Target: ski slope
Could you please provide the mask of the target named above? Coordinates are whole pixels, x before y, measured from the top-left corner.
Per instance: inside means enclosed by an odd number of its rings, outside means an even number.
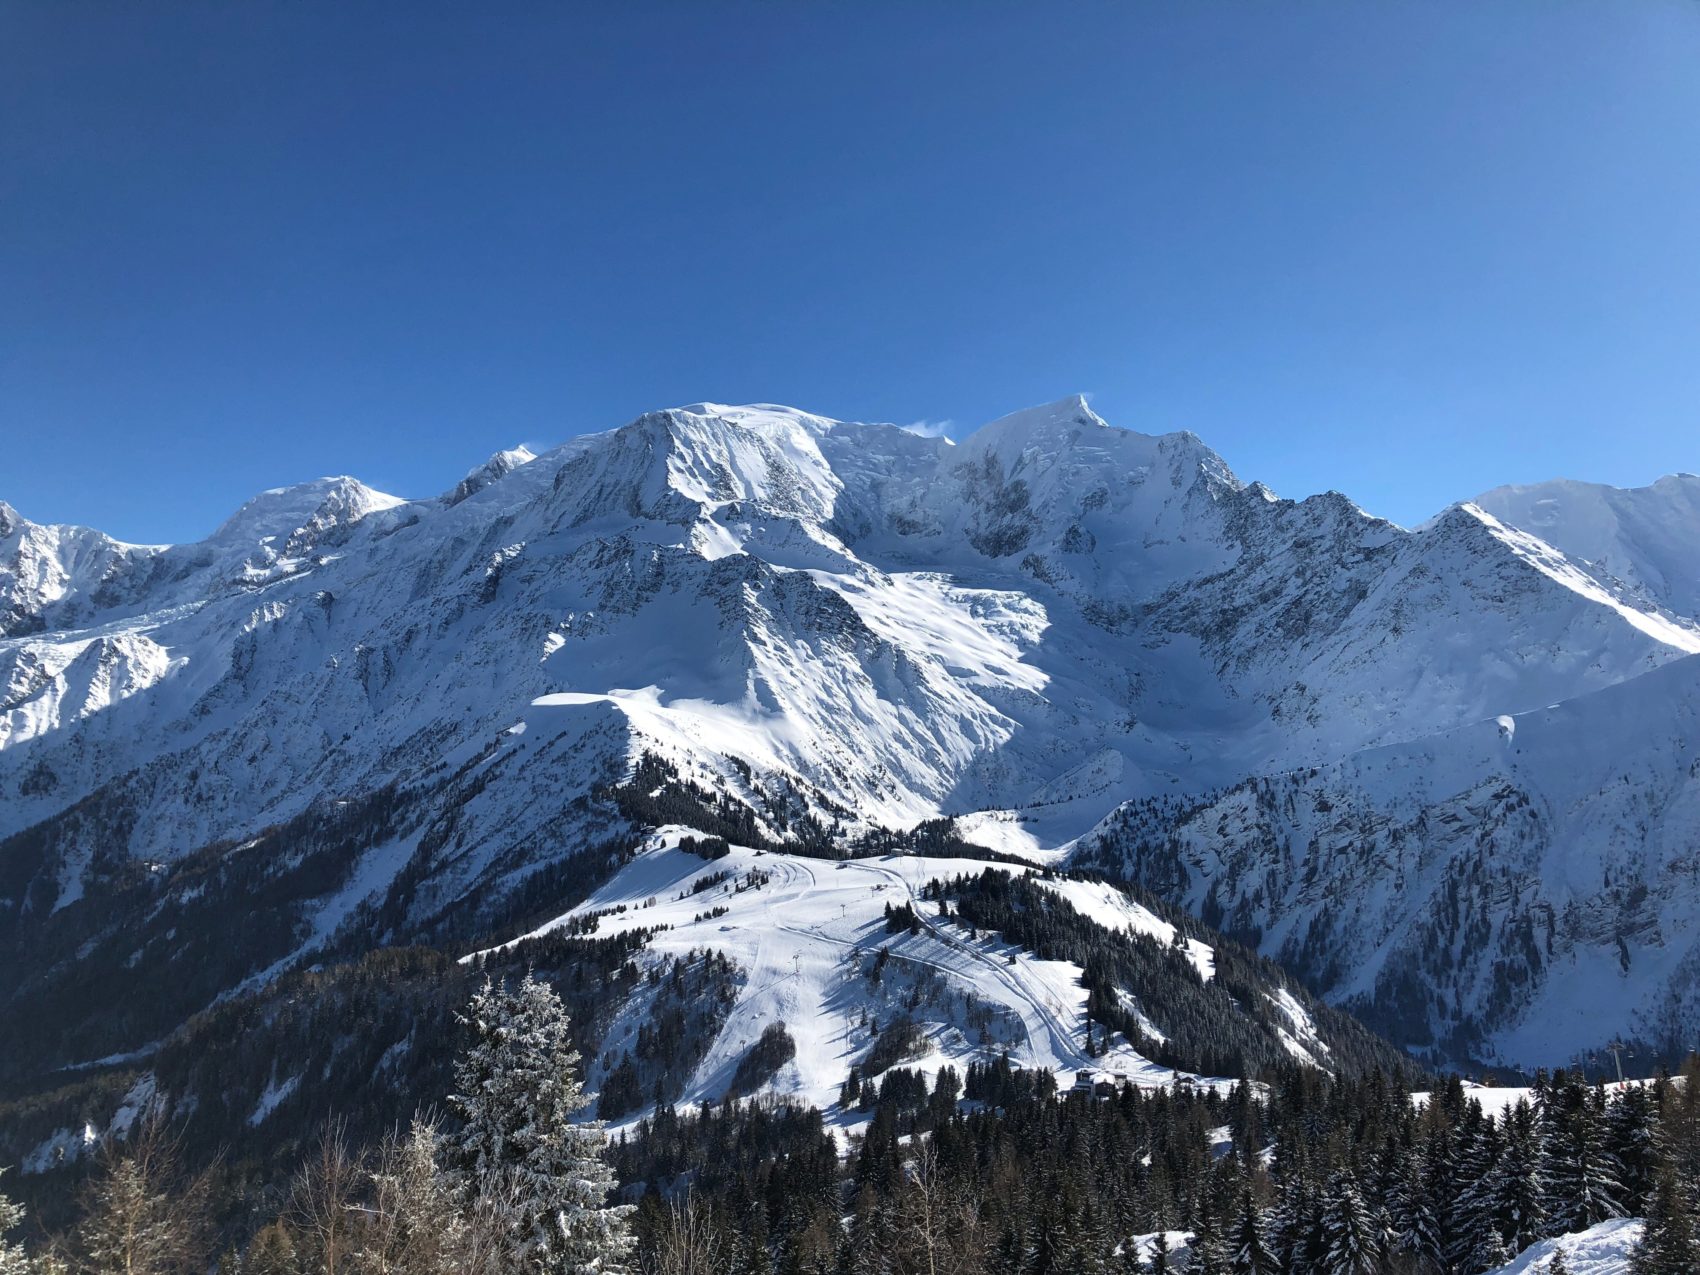
[[[1098,1057],[1085,1051],[1086,1000],[1081,968],[1069,962],[1041,960],[992,936],[973,937],[958,921],[941,919],[919,893],[930,880],[978,874],[992,866],[980,860],[903,856],[833,861],[734,847],[728,856],[710,862],[677,847],[686,829],[667,829],[587,901],[513,942],[547,933],[572,921],[596,913],[598,936],[662,927],[641,958],[652,965],[706,948],[726,954],[742,970],[737,999],[720,1035],[694,1073],[683,1101],[720,1100],[739,1061],[770,1023],[783,1023],[797,1044],[796,1057],[767,1088],[829,1110],[849,1070],[863,1060],[874,1037],[863,1017],[883,1022],[907,1010],[926,1033],[926,1052],[901,1064],[930,1074],[1007,1054],[1017,1067],[1051,1070],[1065,1088],[1082,1069],[1141,1086],[1171,1085],[1182,1074],[1156,1064],[1119,1040]],[[1160,927],[1165,923],[1132,904],[1112,914],[1104,887],[1055,882],[1065,897],[1094,898],[1104,919]],[[910,904],[922,919],[921,933],[886,932],[885,911]],[[636,1011],[615,1021],[602,1052],[618,1051],[640,1024]],[[882,947],[891,955],[878,985],[865,973]],[[1208,976],[1210,948],[1198,943],[1201,976]],[[729,878],[697,893],[696,885],[723,873]],[[753,873],[768,877],[762,884],[740,889]],[[1187,1075],[1194,1083],[1222,1083]]]

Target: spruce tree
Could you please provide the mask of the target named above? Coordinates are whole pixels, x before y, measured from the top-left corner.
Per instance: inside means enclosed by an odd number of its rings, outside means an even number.
[[[1324,1244],[1323,1275],[1378,1275],[1382,1265],[1382,1236],[1374,1212],[1364,1200],[1356,1179],[1349,1171],[1343,1171],[1330,1180],[1323,1207],[1322,1226]]]
[[[1306,1271],[1314,1260],[1320,1260],[1321,1203],[1314,1189],[1302,1178],[1296,1178],[1288,1183],[1270,1226],[1271,1247],[1283,1272]]]
[[[1189,1246],[1190,1256],[1186,1275],[1229,1275],[1232,1269],[1226,1246],[1214,1220],[1207,1215],[1197,1221],[1193,1237]]]
[[[1442,1207],[1443,1232],[1447,1243],[1446,1260],[1453,1271],[1473,1271],[1489,1269],[1478,1260],[1479,1250],[1490,1237],[1499,1238],[1490,1177],[1501,1150],[1501,1140],[1496,1126],[1483,1117],[1479,1103],[1469,1099],[1451,1160],[1452,1188]]]
[[[1650,1088],[1643,1084],[1632,1084],[1617,1095],[1608,1108],[1605,1121],[1606,1138],[1609,1149],[1619,1165],[1623,1206],[1628,1216],[1643,1216],[1652,1199],[1660,1161],[1655,1132],[1655,1113]]]
[[[1470,1262],[1458,1269],[1464,1272],[1475,1272],[1496,1271],[1510,1262],[1513,1256],[1507,1246],[1503,1237],[1495,1230],[1489,1230],[1478,1245]]]
[[[1543,1200],[1547,1229],[1555,1233],[1584,1230],[1599,1222],[1624,1215],[1621,1167],[1609,1147],[1602,1110],[1582,1095],[1569,1112],[1555,1112],[1541,1125],[1545,1134]]]
[[[454,1105],[464,1126],[447,1141],[449,1181],[462,1207],[473,1213],[493,1210],[514,1266],[543,1275],[595,1275],[622,1270],[631,1243],[625,1219],[630,1207],[609,1205],[616,1178],[603,1156],[605,1137],[600,1122],[572,1123],[588,1101],[576,1072],[581,1059],[570,1043],[568,1016],[555,992],[530,973],[514,989],[485,980],[462,1019],[474,1035],[471,1045],[456,1062]]]
[[[1445,1270],[1444,1245],[1441,1237],[1439,1214],[1429,1187],[1429,1167],[1426,1158],[1411,1157],[1403,1175],[1394,1184],[1389,1204],[1390,1226],[1394,1251],[1404,1255],[1412,1270],[1428,1275]]]
[[[1231,1237],[1233,1254],[1232,1269],[1235,1275],[1278,1275],[1280,1266],[1265,1236],[1261,1218],[1248,1190],[1242,1196],[1240,1209]]]
[[[1632,1254],[1629,1275],[1691,1275],[1700,1270],[1700,1243],[1684,1192],[1674,1171],[1667,1166],[1659,1175],[1643,1233]]]
[[[1536,1119],[1527,1102],[1520,1102],[1507,1117],[1498,1157],[1478,1187],[1474,1197],[1476,1234],[1483,1237],[1490,1230],[1501,1236],[1512,1254],[1545,1237],[1547,1185],[1543,1172],[1544,1158],[1538,1138]]]

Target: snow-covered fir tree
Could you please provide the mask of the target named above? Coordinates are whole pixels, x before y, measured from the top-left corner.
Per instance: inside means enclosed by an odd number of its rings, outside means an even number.
[[[1464,1108],[1462,1122],[1444,1154],[1454,1187],[1443,1197],[1442,1216],[1446,1263],[1451,1271],[1474,1271],[1491,1268],[1482,1264],[1481,1247],[1491,1241],[1503,1252],[1503,1239],[1491,1221],[1494,1215],[1488,1178],[1500,1153],[1501,1139],[1497,1125],[1483,1117],[1479,1104],[1470,1104]]]
[[[1436,1148],[1430,1146],[1422,1155],[1411,1157],[1391,1188],[1389,1202],[1389,1218],[1393,1251],[1418,1275],[1437,1275],[1445,1270],[1445,1249],[1438,1210],[1430,1183],[1435,1170]]]
[[[1357,1180],[1349,1171],[1342,1171],[1331,1179],[1325,1196],[1322,1217],[1324,1248],[1322,1270],[1325,1275],[1378,1275],[1382,1268],[1384,1254],[1383,1229],[1374,1209],[1364,1199]]]
[[[1651,1087],[1637,1084],[1624,1089],[1609,1105],[1605,1122],[1607,1139],[1619,1166],[1625,1212],[1629,1216],[1642,1216],[1653,1196],[1660,1160],[1655,1131],[1656,1122]]]
[[[1455,1268],[1463,1273],[1494,1271],[1509,1263],[1513,1256],[1499,1232],[1490,1229],[1484,1236],[1475,1251],[1475,1255],[1465,1265]]]
[[[1186,1269],[1189,1275],[1231,1275],[1232,1267],[1227,1244],[1212,1218],[1207,1214],[1200,1217],[1189,1246],[1190,1258]]]
[[[1607,1141],[1603,1093],[1587,1094],[1579,1086],[1559,1092],[1542,1117],[1544,1188],[1543,1207],[1549,1229],[1556,1232],[1581,1231],[1607,1219],[1624,1216],[1624,1192],[1620,1166]]]
[[[596,1275],[623,1270],[631,1243],[626,1224],[629,1207],[609,1204],[617,1180],[603,1156],[606,1139],[600,1122],[573,1123],[588,1102],[577,1073],[580,1059],[570,1042],[570,1022],[561,1001],[547,984],[528,973],[514,988],[488,980],[473,997],[463,1019],[474,1040],[456,1063],[453,1105],[464,1123],[447,1143],[448,1178],[464,1210],[489,1211],[493,1201],[500,1231],[518,1268],[546,1275]]]
[[[1544,1155],[1539,1125],[1533,1107],[1526,1101],[1519,1101],[1508,1114],[1496,1158],[1472,1193],[1472,1224],[1483,1243],[1491,1233],[1499,1236],[1512,1255],[1549,1234],[1546,1222],[1547,1184],[1543,1173]],[[1478,1245],[1475,1270],[1490,1269]]]
[[[1307,1264],[1320,1259],[1321,1207],[1320,1196],[1306,1177],[1301,1174],[1288,1183],[1268,1227],[1272,1249],[1284,1271],[1305,1269]]]
[[[1261,1215],[1249,1191],[1242,1194],[1238,1215],[1231,1233],[1233,1275],[1279,1275],[1281,1267],[1265,1234]]]
[[[1643,1234],[1631,1256],[1630,1275],[1691,1275],[1700,1270],[1700,1243],[1687,1192],[1674,1171],[1667,1166],[1660,1174],[1656,1183]]]

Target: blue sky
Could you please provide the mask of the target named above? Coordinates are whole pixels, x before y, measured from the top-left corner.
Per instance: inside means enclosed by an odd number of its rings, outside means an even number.
[[[496,448],[614,426],[649,408],[700,400],[787,402],[846,419],[949,421],[958,435],[1005,411],[1083,390],[1115,425],[1197,431],[1240,473],[1294,497],[1333,487],[1405,523],[1490,485],[1565,475],[1632,485],[1700,465],[1700,7],[1686,2],[1155,3],[353,4],[116,5],[15,0],[0,6],[0,495],[37,520],[87,522],[137,541],[198,538],[256,489],[343,471],[405,496],[433,494]]]

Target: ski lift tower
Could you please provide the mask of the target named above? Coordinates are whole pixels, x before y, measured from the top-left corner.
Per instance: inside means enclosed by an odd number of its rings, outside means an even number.
[[[1620,1086],[1625,1083],[1621,1059],[1623,1053],[1627,1051],[1632,1059],[1635,1055],[1621,1039],[1614,1038],[1606,1047],[1612,1054],[1616,1068],[1617,1080]]]

